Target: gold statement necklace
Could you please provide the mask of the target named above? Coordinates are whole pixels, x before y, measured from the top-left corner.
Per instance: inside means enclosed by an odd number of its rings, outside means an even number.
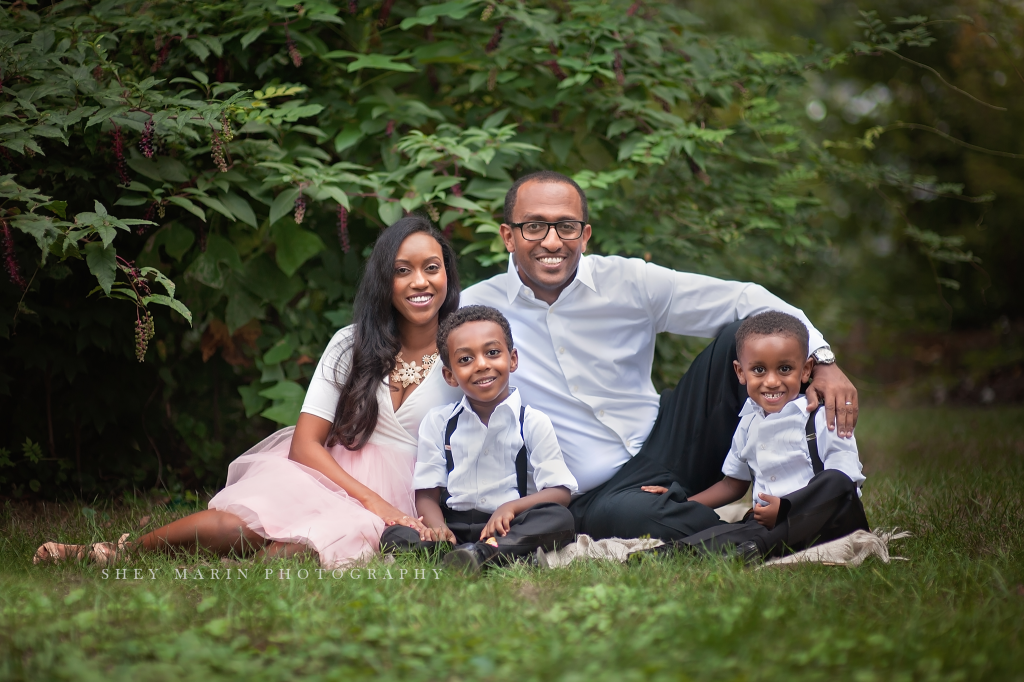
[[[395,368],[390,375],[390,381],[394,386],[400,381],[403,388],[407,387],[411,384],[419,385],[422,380],[426,378],[439,356],[436,350],[433,354],[422,356],[422,366],[417,365],[415,360],[410,363],[405,362],[402,357],[402,353],[400,351],[395,359],[396,361]]]

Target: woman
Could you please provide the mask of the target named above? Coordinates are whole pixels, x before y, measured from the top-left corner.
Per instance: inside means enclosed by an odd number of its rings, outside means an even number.
[[[419,422],[430,408],[460,399],[456,391],[443,382],[435,341],[439,321],[458,308],[460,291],[454,251],[425,217],[407,216],[385,230],[375,244],[355,301],[355,323],[335,333],[314,373],[296,426],[278,431],[230,464],[226,487],[211,500],[208,508],[146,534],[136,542],[98,543],[90,546],[47,543],[37,550],[34,562],[75,558],[110,564],[121,550],[159,550],[203,548],[222,554],[255,550],[259,557],[285,557],[307,550],[318,554],[321,565],[330,569],[376,552],[381,534],[386,525],[403,524],[420,531],[425,540],[427,530],[416,516],[412,486]]]

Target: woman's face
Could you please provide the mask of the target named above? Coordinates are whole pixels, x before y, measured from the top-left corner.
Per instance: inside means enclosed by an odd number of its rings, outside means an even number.
[[[417,232],[407,237],[402,243],[395,258],[392,302],[396,310],[405,320],[414,325],[436,324],[438,312],[447,295],[447,278],[440,244],[429,233]]]

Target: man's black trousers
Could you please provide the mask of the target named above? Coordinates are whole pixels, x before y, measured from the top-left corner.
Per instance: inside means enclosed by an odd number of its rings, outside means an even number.
[[[735,334],[740,321],[726,327],[714,341],[700,353],[676,387],[662,394],[658,418],[642,449],[606,483],[574,499],[568,507],[575,518],[577,531],[596,538],[649,536],[667,541],[680,539],[721,523],[717,514],[701,504],[687,501],[688,496],[702,491],[723,478],[721,469],[739,421],[738,413],[747,397],[745,388],[739,384],[732,363],[736,359]],[[662,485],[670,490],[660,495],[641,491],[642,485]]]
[[[555,503],[541,503],[523,512],[511,520],[508,534],[496,537],[499,553],[512,557],[528,555],[541,548],[548,552],[555,547],[571,543],[575,540],[574,518],[565,507]],[[455,536],[459,544],[478,542],[482,531],[491,517],[491,513],[473,510],[463,512],[445,509],[444,513],[447,526]],[[418,532],[406,526],[396,525],[387,528],[381,536],[381,551],[432,550],[438,543],[430,541],[421,541]]]
[[[755,542],[763,557],[778,556],[848,535],[856,530],[869,530],[867,519],[854,482],[845,473],[835,470],[824,470],[813,477],[807,486],[783,497],[779,517],[773,529],[769,530],[756,522],[750,513],[742,523],[716,525],[673,544],[687,546],[717,554],[748,541]]]

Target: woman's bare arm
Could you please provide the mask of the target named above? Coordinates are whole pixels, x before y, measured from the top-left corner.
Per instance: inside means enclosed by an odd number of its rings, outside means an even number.
[[[419,520],[406,515],[386,501],[375,492],[360,482],[343,469],[328,452],[325,445],[332,426],[331,422],[307,413],[301,413],[295,429],[289,454],[289,459],[319,472],[335,483],[367,509],[383,519],[388,525],[399,524],[408,526],[417,530],[423,535],[427,529]]]

